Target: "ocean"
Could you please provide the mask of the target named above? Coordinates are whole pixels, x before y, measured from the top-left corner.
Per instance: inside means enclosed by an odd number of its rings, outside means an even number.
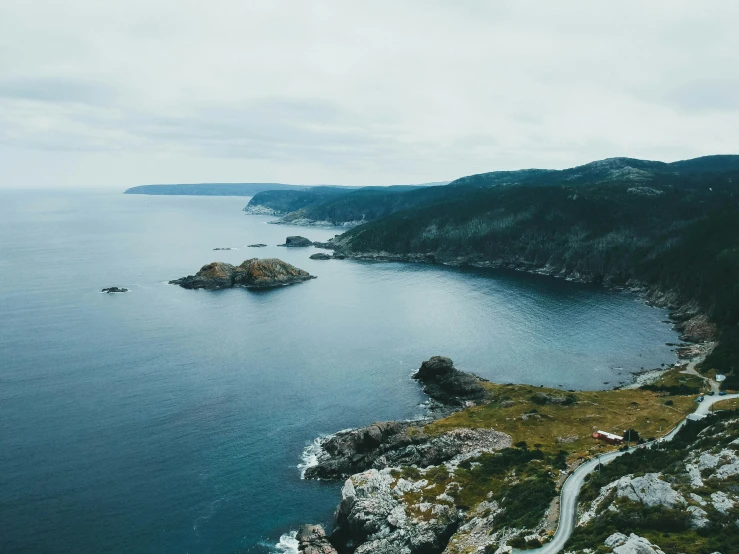
[[[316,436],[381,420],[413,418],[424,414],[424,396],[410,376],[422,361],[434,355],[450,356],[458,367],[497,382],[521,382],[572,389],[608,388],[630,381],[633,371],[676,361],[668,343],[678,341],[663,312],[630,295],[537,275],[425,265],[308,259],[317,248],[279,248],[288,234],[324,241],[341,230],[270,225],[270,217],[248,216],[241,211],[249,198],[150,196],[84,192],[0,192],[0,552],[140,552],[267,553],[294,548],[288,536],[300,523],[330,523],[341,484],[301,480],[299,468]],[[203,264],[216,260],[237,264],[250,257],[278,257],[319,277],[299,285],[271,290],[191,291],[167,284],[168,280],[195,273]],[[129,294],[101,294],[100,289],[111,286],[129,287]],[[262,242],[270,246],[256,250],[245,245]]]

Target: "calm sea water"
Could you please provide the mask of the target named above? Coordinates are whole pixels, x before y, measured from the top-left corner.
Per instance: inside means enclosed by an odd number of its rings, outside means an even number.
[[[436,354],[451,356],[458,366],[499,382],[522,382],[569,388],[607,388],[628,379],[630,371],[675,360],[665,343],[676,340],[661,311],[646,306],[633,297],[538,276],[414,265],[308,260],[314,249],[277,248],[287,234],[303,234],[314,240],[327,240],[334,230],[289,228],[264,224],[269,218],[243,215],[244,198],[151,197],[116,194],[0,193],[0,552],[269,552],[281,536],[303,522],[329,521],[338,498],[339,484],[300,481],[298,465],[302,451],[316,435],[380,420],[421,415],[423,396],[409,375],[425,359]],[[319,276],[305,284],[269,291],[188,291],[164,282],[194,272],[207,261],[239,262],[253,256],[281,258]],[[133,292],[116,296],[98,293],[105,286],[126,286]],[[248,249],[245,244],[268,243],[268,249]],[[233,247],[239,250],[213,252],[215,247]]]

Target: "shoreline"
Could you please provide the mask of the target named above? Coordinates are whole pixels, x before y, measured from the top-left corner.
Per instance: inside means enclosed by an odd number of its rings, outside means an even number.
[[[684,369],[702,362],[715,345],[715,328],[694,302],[680,302],[677,294],[633,279],[618,285],[606,281],[594,282],[591,276],[569,273],[550,267],[540,267],[500,262],[471,262],[459,259],[439,261],[429,255],[401,256],[375,255],[357,255],[349,254],[346,258],[359,260],[403,262],[447,265],[453,267],[465,267],[504,269],[548,276],[588,284],[598,284],[608,290],[634,294],[647,305],[668,310],[668,322],[679,335],[681,343],[674,344],[677,361],[665,367],[632,372],[633,380],[631,384],[610,389],[614,391],[641,391],[643,386],[654,383],[671,371]],[[547,528],[551,528],[550,520],[559,518],[559,503],[556,496],[537,526],[536,537],[547,536]],[[567,467],[558,479],[558,491],[576,469],[593,459],[584,457],[582,463]],[[308,448],[314,447],[319,449],[339,433],[316,439]],[[341,525],[336,524],[329,538],[324,537],[325,545],[333,549],[334,534],[342,532]],[[337,510],[337,518],[347,499],[345,489],[358,475],[353,475],[351,479],[347,480],[341,495],[342,499]],[[311,553],[310,547],[296,540],[299,552]],[[431,411],[429,420],[432,424],[450,414],[439,414],[436,418]],[[455,525],[450,537],[463,526],[461,521]],[[466,410],[464,405],[449,413],[458,414]],[[500,538],[504,546],[511,537],[504,534]],[[382,469],[377,475],[373,474],[372,478],[382,478]],[[400,471],[413,466],[399,465]],[[301,479],[306,478],[304,468],[301,472]],[[468,515],[475,521],[480,517]],[[439,498],[447,496],[445,491]],[[446,542],[442,549],[446,551]],[[372,487],[379,486],[373,482]],[[500,550],[507,553],[511,550]],[[444,530],[442,536],[448,533]]]

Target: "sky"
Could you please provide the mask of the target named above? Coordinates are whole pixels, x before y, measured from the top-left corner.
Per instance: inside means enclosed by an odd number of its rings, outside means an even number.
[[[739,3],[722,1],[568,1],[312,0],[146,0],[1,0],[0,5],[0,188],[121,188],[150,183],[228,182],[280,182],[306,184],[383,185],[447,180],[487,171],[535,167],[565,168],[608,157],[623,156],[670,161],[720,153],[739,153],[739,31]]]

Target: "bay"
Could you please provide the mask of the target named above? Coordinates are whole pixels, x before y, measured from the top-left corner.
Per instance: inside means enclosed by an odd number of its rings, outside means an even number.
[[[667,342],[676,342],[676,333],[662,322],[667,315],[630,295],[535,275],[421,265],[309,259],[315,248],[289,249],[276,246],[293,233],[324,241],[339,230],[268,225],[269,217],[243,215],[246,198],[166,197],[83,192],[4,192],[0,199],[0,552],[268,552],[283,534],[305,522],[330,522],[341,484],[301,481],[298,466],[301,454],[317,435],[382,420],[421,416],[424,397],[410,376],[423,360],[438,354],[453,357],[457,366],[498,382],[519,382],[572,389],[608,388],[631,379],[630,372],[675,361]],[[300,285],[265,291],[188,291],[165,282],[191,273],[209,261],[239,263],[249,257],[278,257],[319,277]],[[129,287],[126,294],[100,294],[101,287]],[[267,243],[266,249],[246,248],[252,243]]]

